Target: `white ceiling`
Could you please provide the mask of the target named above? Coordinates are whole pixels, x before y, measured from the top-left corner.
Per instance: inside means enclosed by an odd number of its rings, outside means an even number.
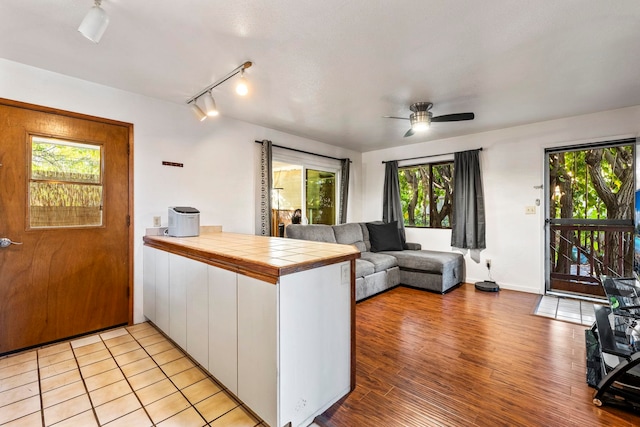
[[[483,0],[325,0],[321,1],[269,0],[103,0],[102,5],[110,17],[110,26],[97,46],[84,38],[75,30],[92,4],[92,0],[0,0],[0,57],[45,69],[180,104],[248,59],[255,64],[246,72],[253,91],[244,99],[234,94],[232,83],[225,83],[213,91],[222,115],[358,151],[366,151],[640,104],[640,2],[636,0]],[[432,101],[434,115],[473,111],[477,116],[473,122],[433,123],[428,133],[403,138],[409,122],[381,118],[385,115],[409,116],[408,106],[415,101]]]

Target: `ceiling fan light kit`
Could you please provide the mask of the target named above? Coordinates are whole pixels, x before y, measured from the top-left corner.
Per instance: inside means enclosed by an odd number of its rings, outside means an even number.
[[[416,102],[410,106],[411,113],[409,118],[404,117],[386,116],[382,116],[385,118],[389,118],[405,120],[409,120],[411,126],[409,130],[405,133],[404,137],[412,136],[416,132],[427,130],[432,122],[438,122],[461,121],[472,120],[476,117],[473,112],[450,114],[433,117],[433,114],[429,111],[434,105],[430,102]]]
[[[427,130],[430,126],[431,121],[432,113],[425,111],[420,111],[411,114],[410,117],[411,128],[414,132],[417,131],[423,131]]]

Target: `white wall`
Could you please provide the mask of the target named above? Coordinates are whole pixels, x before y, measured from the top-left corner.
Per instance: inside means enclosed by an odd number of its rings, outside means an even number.
[[[364,153],[362,157],[363,183],[363,221],[382,219],[382,192],[384,177],[383,161],[468,150],[482,147],[481,159],[486,215],[486,250],[473,254],[465,252],[466,270],[466,281],[471,283],[488,279],[484,259],[492,259],[492,277],[503,288],[536,293],[544,293],[544,231],[545,203],[544,190],[533,188],[542,184],[544,180],[544,148],[613,139],[620,137],[636,137],[640,132],[640,106],[544,122],[460,137],[420,143],[413,145]],[[426,249],[450,251],[451,230],[421,229],[407,229],[407,240],[419,243]],[[534,206],[537,198],[542,201],[535,215],[525,215],[525,206]]]
[[[187,106],[170,103],[115,89],[9,61],[0,59],[0,97],[134,124],[134,322],[142,322],[142,238],[145,228],[151,227],[153,216],[161,215],[164,225],[167,221],[167,207],[178,205],[192,206],[201,210],[201,225],[222,225],[225,231],[253,234],[255,213],[256,147],[254,140],[270,139],[276,144],[340,158],[347,157],[352,158],[351,201],[348,212],[349,220],[358,220],[361,210],[360,154],[311,140],[222,117],[202,122],[196,120]],[[162,166],[161,161],[184,163],[184,168]]]

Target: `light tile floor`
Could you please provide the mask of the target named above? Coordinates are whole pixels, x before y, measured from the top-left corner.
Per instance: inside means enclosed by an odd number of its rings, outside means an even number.
[[[70,427],[107,426],[112,427],[177,426],[184,427],[265,426],[226,390],[160,333],[148,322],[129,327],[116,329],[82,338],[0,358],[0,426],[41,426]]]
[[[546,295],[542,296],[534,312],[535,315],[552,318],[559,320],[591,326],[595,320],[594,308],[594,304],[590,302],[575,299],[565,298],[561,298]]]

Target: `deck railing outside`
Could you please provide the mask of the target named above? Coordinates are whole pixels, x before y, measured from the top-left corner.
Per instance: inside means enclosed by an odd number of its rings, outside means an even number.
[[[601,275],[616,277],[631,277],[633,273],[633,245],[634,227],[630,225],[567,225],[550,224],[551,289],[605,296],[599,279]]]

